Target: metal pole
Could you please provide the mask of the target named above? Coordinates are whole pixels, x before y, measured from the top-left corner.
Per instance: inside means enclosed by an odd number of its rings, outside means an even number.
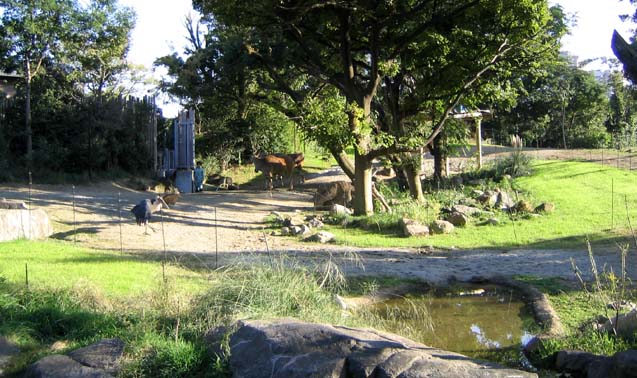
[[[28,221],[29,235],[28,239],[31,239],[32,235],[31,218],[31,214],[32,202],[31,204],[32,198],[32,173],[30,170],[28,173],[29,180],[28,209],[29,219]]]
[[[219,268],[218,267],[218,243],[217,224],[217,209],[215,206],[214,211],[214,220],[215,240],[215,269]]]
[[[167,255],[165,237],[164,229],[163,214],[163,210],[160,209],[160,217],[162,233],[163,245],[163,249],[164,255],[163,253],[162,270],[162,275],[164,283],[166,283],[165,267]]]
[[[76,213],[75,194],[75,187],[76,186],[72,185],[73,206],[73,233],[74,243],[76,243]]]
[[[119,222],[119,226],[120,246],[120,254],[123,254],[123,246],[122,227],[121,207],[121,194],[122,193],[118,192],[117,203]]]

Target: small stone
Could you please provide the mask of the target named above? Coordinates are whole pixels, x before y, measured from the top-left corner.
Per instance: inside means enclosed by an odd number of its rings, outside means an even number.
[[[403,218],[399,221],[403,231],[403,235],[408,237],[417,236],[415,237],[422,236],[428,236],[430,232],[429,227],[413,220],[407,218]]]
[[[351,210],[344,206],[337,204],[333,204],[330,210],[330,214],[333,215],[351,215],[353,212]]]
[[[551,213],[554,211],[555,207],[556,206],[552,203],[548,202],[544,203],[543,203],[536,207],[534,211],[537,213],[543,212],[546,213]]]
[[[527,201],[524,200],[520,200],[513,206],[513,210],[517,211],[515,212],[528,213],[534,211],[534,209],[531,203]]]
[[[453,224],[447,221],[443,220],[436,220],[432,222],[430,226],[430,230],[435,234],[448,234],[453,232],[455,228]]]
[[[469,216],[477,215],[482,213],[482,210],[475,207],[465,205],[457,204],[459,205],[454,205],[451,210],[454,212],[456,212]]]
[[[281,236],[287,236],[291,234],[291,229],[288,227],[282,227],[281,230]]]
[[[496,218],[489,218],[483,223],[486,225],[490,225],[495,226],[500,224],[500,221]]]
[[[304,241],[311,242],[318,242],[323,244],[331,242],[335,239],[335,235],[329,232],[325,231],[321,231],[317,233],[305,238]]]
[[[312,218],[308,223],[311,228],[320,228],[324,227],[324,223],[320,220],[316,218]]]

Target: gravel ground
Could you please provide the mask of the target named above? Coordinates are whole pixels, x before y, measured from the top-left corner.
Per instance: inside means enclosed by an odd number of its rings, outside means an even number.
[[[177,259],[194,257],[207,266],[235,264],[241,262],[268,261],[273,256],[284,254],[290,258],[285,260],[293,264],[322,265],[329,261],[338,264],[346,274],[391,275],[421,279],[435,283],[442,283],[452,277],[463,281],[475,276],[488,277],[494,275],[508,276],[521,274],[542,277],[560,277],[571,280],[575,279],[571,266],[571,258],[589,278],[590,264],[585,250],[542,250],[521,248],[512,250],[474,250],[432,251],[401,249],[367,249],[330,245],[322,245],[266,235],[264,219],[272,210],[284,213],[312,212],[313,188],[320,182],[344,179],[337,168],[312,176],[294,191],[279,189],[269,192],[258,190],[223,191],[183,194],[179,202],[168,210],[154,216],[151,222],[156,231],[145,235],[143,227],[137,226],[130,210],[140,200],[153,197],[152,193],[134,191],[113,183],[106,183],[75,187],[75,212],[73,201],[73,189],[69,186],[34,185],[31,192],[32,207],[45,209],[51,219],[54,230],[53,238],[74,241],[83,246],[136,254],[152,254],[163,253],[164,249]],[[29,194],[28,187],[14,185],[1,185],[0,197],[28,202]],[[620,271],[619,253],[613,250],[596,252],[597,265]],[[637,262],[632,254],[628,258],[629,276],[636,277]],[[555,149],[546,155],[554,156]]]

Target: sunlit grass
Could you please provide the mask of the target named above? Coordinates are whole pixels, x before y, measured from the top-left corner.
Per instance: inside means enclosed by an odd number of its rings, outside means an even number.
[[[206,278],[202,275],[168,263],[162,269],[162,262],[157,259],[143,259],[133,256],[104,251],[90,250],[75,246],[70,243],[51,241],[39,242],[21,241],[0,243],[0,275],[9,282],[26,284],[27,279],[30,286],[36,288],[72,288],[87,282],[108,297],[137,296],[157,286],[166,276],[174,279],[181,290],[192,292],[200,291]]]
[[[464,227],[456,228],[454,233],[447,235],[434,235],[424,238],[403,238],[398,228],[373,227],[374,219],[366,222],[373,225],[365,229],[336,226],[331,226],[329,230],[337,235],[339,242],[344,244],[365,247],[406,247],[507,248],[525,247],[548,248],[585,248],[585,241],[588,237],[594,245],[609,244],[625,240],[629,233],[629,218],[634,224],[637,216],[637,195],[634,191],[637,181],[637,172],[622,170],[594,163],[565,161],[535,161],[533,165],[533,175],[514,179],[512,186],[535,205],[545,202],[553,202],[556,207],[553,213],[537,217],[513,218],[502,212],[495,214],[501,224],[495,225],[477,225],[476,221]],[[401,215],[393,215],[395,224]]]

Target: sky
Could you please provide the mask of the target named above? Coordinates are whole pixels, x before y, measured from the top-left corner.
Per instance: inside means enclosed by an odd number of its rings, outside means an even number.
[[[183,23],[186,15],[190,14],[196,17],[196,12],[192,9],[191,0],[120,0],[120,4],[132,7],[137,12],[137,24],[132,36],[132,44],[128,58],[132,63],[141,64],[150,69],[154,60],[158,57],[166,55],[175,51],[181,53],[186,42],[187,33]],[[571,34],[563,38],[563,49],[578,57],[580,61],[600,57],[613,57],[610,42],[613,30],[617,29],[627,40],[632,34],[630,30],[632,25],[620,21],[618,15],[633,12],[628,0],[621,1],[615,0],[550,0],[551,4],[559,3],[567,14],[573,14],[577,19],[577,23],[572,29]],[[180,108],[178,104],[170,103],[162,104],[159,100],[165,117],[175,117]],[[598,63],[589,65],[586,69],[602,69],[606,67]],[[161,76],[162,72],[156,72],[154,76]]]

